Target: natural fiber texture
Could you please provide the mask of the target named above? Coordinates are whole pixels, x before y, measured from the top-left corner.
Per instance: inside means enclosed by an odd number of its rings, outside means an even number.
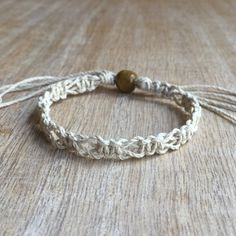
[[[175,129],[168,133],[160,133],[157,135],[154,134],[147,137],[142,137],[138,136],[128,140],[123,138],[117,139],[106,140],[99,136],[90,137],[85,135],[72,133],[67,131],[53,121],[50,116],[50,107],[53,103],[62,99],[66,99],[68,95],[74,95],[94,90],[97,87],[101,85],[114,85],[115,74],[108,71],[104,71],[100,72],[91,72],[87,74],[79,75],[72,79],[63,81],[53,85],[50,90],[45,93],[39,100],[38,106],[41,114],[41,127],[55,146],[61,149],[67,149],[72,152],[84,157],[98,159],[106,158],[107,159],[119,159],[124,160],[132,157],[139,158],[156,154],[163,154],[170,150],[175,150],[188,141],[196,130],[201,114],[201,108],[197,99],[189,93],[184,91],[178,87],[154,80],[154,82],[147,78],[143,77],[139,77],[136,81],[136,85],[139,89],[153,92],[160,97],[167,98],[175,101],[177,105],[182,106],[187,113],[189,114],[190,118],[184,126]]]
[[[17,83],[0,87],[0,108],[6,107],[39,95],[45,92],[43,96],[39,98],[38,107],[40,114],[40,127],[50,140],[57,148],[66,149],[80,156],[96,159],[117,159],[140,158],[156,154],[163,154],[170,150],[175,150],[188,141],[197,129],[201,114],[201,106],[215,113],[236,125],[236,117],[227,111],[236,112],[236,93],[219,87],[206,85],[182,86],[171,85],[165,82],[153,81],[146,77],[138,77],[135,82],[137,88],[154,93],[158,97],[172,100],[188,114],[189,118],[182,127],[173,129],[170,133],[161,133],[143,137],[137,136],[129,140],[125,138],[106,140],[99,136],[90,137],[83,134],[77,134],[67,131],[61,126],[57,125],[50,117],[50,108],[53,103],[67,98],[68,95],[74,95],[95,90],[99,86],[110,85],[114,85],[115,73],[108,71],[90,71],[64,77],[55,77],[49,76],[35,77],[24,80]],[[3,101],[3,96],[9,93],[20,92],[24,92],[29,91],[31,92],[6,102]]]

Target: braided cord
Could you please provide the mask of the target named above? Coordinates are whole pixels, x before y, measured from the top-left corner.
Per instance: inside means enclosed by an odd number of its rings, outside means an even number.
[[[171,100],[181,107],[189,114],[189,118],[183,126],[174,129],[168,133],[160,133],[156,135],[151,135],[147,137],[143,137],[137,136],[131,139],[123,139],[125,138],[107,140],[99,136],[88,136],[67,131],[61,126],[55,123],[50,116],[50,108],[53,103],[66,99],[68,95],[75,95],[95,90],[98,86],[109,85],[114,85],[115,73],[108,71],[88,71],[51,85],[49,90],[44,93],[44,95],[39,98],[38,107],[40,114],[40,125],[42,130],[56,147],[60,149],[66,149],[82,157],[97,159],[114,159],[123,160],[131,158],[140,158],[157,154],[163,154],[170,150],[175,150],[188,141],[197,129],[201,114],[201,107],[197,98],[197,97],[175,85],[171,85],[165,82],[153,81],[146,77],[138,77],[135,82],[136,87],[142,90],[151,92],[161,98],[166,98]]]

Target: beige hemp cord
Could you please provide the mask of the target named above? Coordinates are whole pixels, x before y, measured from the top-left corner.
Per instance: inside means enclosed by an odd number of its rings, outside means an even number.
[[[236,92],[230,91],[220,87],[203,85],[181,86],[171,85],[165,82],[153,81],[146,77],[137,76],[135,73],[128,71],[122,71],[116,75],[114,72],[105,71],[90,71],[64,77],[58,77],[46,76],[29,78],[14,84],[7,85],[0,87],[0,108],[6,107],[42,94],[44,95],[39,98],[38,107],[40,114],[40,125],[42,130],[56,147],[62,149],[66,149],[80,156],[95,159],[118,159],[122,160],[130,158],[140,158],[157,154],[163,154],[170,150],[175,150],[188,141],[197,130],[199,121],[201,116],[201,106],[215,113],[236,125],[236,117],[229,113],[228,111],[236,112]],[[144,137],[137,136],[129,140],[123,138],[106,140],[99,136],[90,136],[79,134],[75,134],[66,130],[54,122],[50,116],[50,108],[53,103],[67,98],[68,95],[74,95],[95,90],[98,86],[115,85],[123,92],[130,92],[136,87],[141,90],[151,92],[159,97],[172,100],[188,114],[189,118],[182,127],[173,129],[170,133],[161,133]],[[3,102],[2,97],[9,93],[27,91],[31,91],[30,93],[12,100]]]

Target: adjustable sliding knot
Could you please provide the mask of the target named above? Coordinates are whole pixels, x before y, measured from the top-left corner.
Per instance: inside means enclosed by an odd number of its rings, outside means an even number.
[[[190,112],[193,106],[192,107],[192,102],[190,102],[189,98],[186,96],[182,96],[181,102],[181,106],[183,106],[185,111],[188,112]]]

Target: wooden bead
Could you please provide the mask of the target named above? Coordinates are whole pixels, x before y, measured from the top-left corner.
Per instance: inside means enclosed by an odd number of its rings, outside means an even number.
[[[135,82],[134,82],[137,77],[137,74],[132,71],[126,70],[122,70],[117,74],[115,79],[115,83],[118,89],[122,92],[127,93],[131,93],[135,88]]]

